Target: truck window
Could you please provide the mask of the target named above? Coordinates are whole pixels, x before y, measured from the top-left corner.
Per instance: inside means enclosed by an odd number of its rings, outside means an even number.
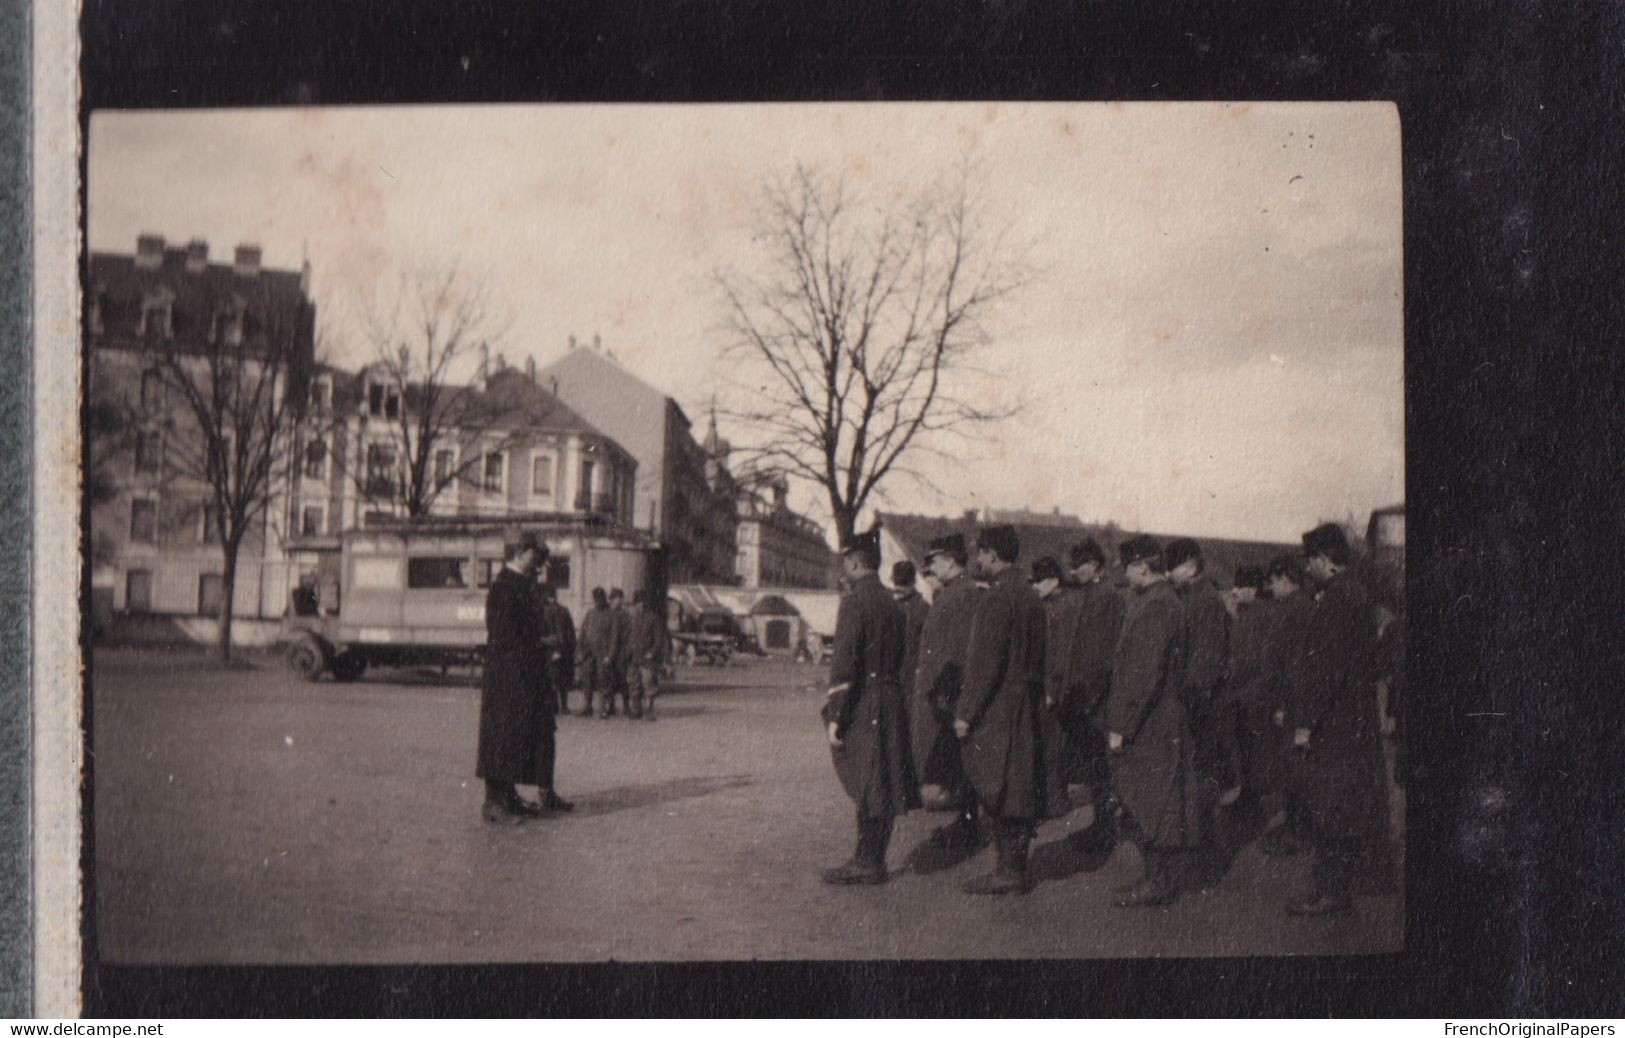
[[[353,584],[357,590],[395,589],[400,587],[400,578],[398,560],[389,558],[356,558],[353,563]]]
[[[461,589],[469,586],[465,573],[469,561],[461,557],[418,557],[408,559],[407,586],[412,589]]]

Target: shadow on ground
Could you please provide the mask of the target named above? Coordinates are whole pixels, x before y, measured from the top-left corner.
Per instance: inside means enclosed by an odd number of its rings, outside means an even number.
[[[706,796],[722,791],[750,786],[754,782],[748,775],[736,775],[687,778],[666,782],[622,786],[576,797],[574,814],[579,817],[593,817],[680,800]]]

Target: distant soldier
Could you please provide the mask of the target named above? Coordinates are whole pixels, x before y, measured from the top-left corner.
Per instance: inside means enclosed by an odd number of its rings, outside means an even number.
[[[1263,700],[1273,726],[1268,746],[1273,756],[1270,768],[1274,791],[1279,794],[1284,812],[1282,823],[1266,832],[1259,843],[1265,854],[1273,856],[1295,855],[1309,838],[1302,814],[1302,802],[1292,782],[1292,733],[1285,730],[1287,705],[1302,677],[1302,655],[1309,624],[1315,609],[1315,601],[1307,589],[1300,559],[1285,554],[1271,561],[1266,576],[1275,612],[1264,651],[1261,679]]]
[[[522,534],[507,547],[505,564],[493,580],[486,599],[487,645],[482,680],[476,775],[485,782],[485,796],[481,817],[493,824],[517,825],[525,818],[570,808],[554,793],[555,723],[550,707],[542,642],[544,627],[533,577],[548,556],[546,545],[533,534]],[[517,784],[536,784],[541,794],[539,802],[526,801],[517,793]]]
[[[1325,523],[1303,535],[1305,570],[1323,592],[1308,623],[1302,655],[1302,675],[1287,703],[1286,724],[1293,731],[1296,783],[1316,857],[1312,895],[1288,907],[1292,915],[1316,916],[1348,912],[1352,907],[1351,883],[1363,850],[1386,834],[1386,779],[1376,688],[1376,632],[1374,607],[1367,592],[1348,569],[1350,549],[1340,526]]]
[[[1105,719],[1100,715],[1110,689],[1112,661],[1124,616],[1124,600],[1110,581],[1101,579],[1105,571],[1105,555],[1094,540],[1086,540],[1071,547],[1068,558],[1074,585],[1067,601],[1069,619],[1062,626],[1058,641],[1048,646],[1048,668],[1062,688],[1057,711],[1079,779],[1090,787],[1094,817],[1090,827],[1074,836],[1073,845],[1105,847],[1115,842],[1116,799],[1112,792]]]
[[[634,610],[628,632],[629,681],[631,689],[631,699],[628,705],[628,717],[655,720],[655,700],[659,693],[660,670],[669,658],[669,640],[666,626],[657,610],[658,605],[652,593],[641,590],[634,592]]]
[[[1230,626],[1229,677],[1219,704],[1219,733],[1225,757],[1235,763],[1233,788],[1225,794],[1238,812],[1250,813],[1261,803],[1263,796],[1279,785],[1273,770],[1276,754],[1272,741],[1275,730],[1271,717],[1273,709],[1267,699],[1265,676],[1269,636],[1280,605],[1272,599],[1261,597],[1264,589],[1264,571],[1258,566],[1241,566],[1235,572],[1229,605],[1233,614]]]
[[[1184,628],[1179,600],[1163,575],[1164,556],[1156,539],[1140,534],[1121,545],[1119,552],[1131,590],[1121,635],[1115,652],[1106,711],[1109,747],[1113,754],[1112,778],[1144,861],[1144,877],[1116,902],[1121,908],[1145,907],[1172,903],[1180,896],[1176,875],[1180,856],[1199,845],[1203,827],[1197,808],[1196,782],[1188,713],[1180,688],[1183,671]]]
[[[954,730],[960,739],[962,765],[981,807],[994,823],[998,865],[992,873],[972,880],[963,886],[966,893],[996,895],[1028,891],[1027,860],[1033,827],[1045,804],[1038,714],[1045,680],[1045,613],[1041,602],[1016,566],[1020,544],[1014,527],[1002,525],[983,529],[977,539],[977,569],[989,579],[990,589],[977,599],[965,663],[964,688],[954,708]]]
[[[1219,728],[1219,702],[1228,667],[1229,616],[1219,591],[1205,575],[1205,562],[1198,542],[1188,538],[1171,540],[1165,551],[1165,570],[1181,604],[1183,634],[1181,694],[1185,701],[1200,785],[1200,811],[1205,823],[1212,819],[1222,793],[1233,785],[1231,762],[1225,759]]]
[[[1066,791],[1069,757],[1065,732],[1059,716],[1059,707],[1064,695],[1066,682],[1063,652],[1057,648],[1071,641],[1063,631],[1075,618],[1071,612],[1071,595],[1063,580],[1063,572],[1058,560],[1044,555],[1033,562],[1030,570],[1031,584],[1043,605],[1046,618],[1046,673],[1040,718],[1040,742],[1045,778],[1045,818],[1060,818],[1070,813],[1072,806]]]
[[[631,615],[626,608],[626,595],[620,588],[614,588],[609,593],[610,617],[613,644],[610,650],[608,673],[608,694],[605,698],[605,708],[600,711],[600,717],[613,716],[616,712],[616,697],[619,696],[630,717],[630,707],[628,689],[628,675],[630,668],[630,657],[628,643]]]
[[[905,645],[904,613],[880,582],[877,573],[880,563],[879,533],[874,530],[851,539],[842,549],[843,570],[851,579],[851,589],[840,601],[830,675],[830,687],[822,714],[837,776],[857,808],[858,841],[853,856],[846,864],[823,872],[824,882],[837,885],[882,883],[886,877],[885,859],[895,816],[921,804],[909,757],[903,693],[900,675]]]
[[[977,801],[963,775],[958,742],[953,730],[953,710],[963,686],[965,656],[976,600],[980,593],[967,571],[967,550],[963,536],[956,534],[932,540],[924,558],[930,574],[941,583],[922,628],[919,661],[913,680],[909,710],[912,758],[927,809],[954,811],[955,820],[932,833],[931,842],[941,849],[963,849],[979,845]]]
[[[575,683],[575,650],[576,634],[574,622],[568,609],[558,602],[555,590],[544,581],[541,585],[543,619],[546,626],[544,645],[549,657],[549,674],[554,692],[555,710],[558,714],[569,714],[569,693]]]
[[[603,587],[595,587],[591,592],[593,605],[587,612],[580,626],[577,643],[578,682],[585,696],[583,716],[592,716],[595,696],[600,698],[599,708],[604,716],[608,716],[609,704],[607,700],[611,694],[610,668],[613,655],[617,650],[613,616]]]
[[[918,663],[921,636],[930,605],[916,590],[916,566],[907,559],[896,562],[892,569],[893,595],[905,615],[905,654],[901,673],[906,692],[911,685]]]

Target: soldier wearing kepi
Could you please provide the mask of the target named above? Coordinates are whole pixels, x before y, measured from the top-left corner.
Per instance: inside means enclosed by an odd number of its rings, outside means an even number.
[[[914,675],[910,703],[910,732],[912,757],[927,808],[955,811],[954,821],[932,833],[931,842],[940,849],[964,849],[980,844],[976,799],[963,775],[958,742],[953,730],[953,710],[963,688],[964,664],[975,604],[980,594],[966,569],[968,559],[964,536],[956,534],[933,539],[926,553],[925,563],[940,586],[922,627],[918,666]]]
[[[655,700],[659,692],[659,673],[668,656],[668,635],[665,625],[656,611],[657,606],[653,592],[634,591],[634,611],[628,631],[629,682],[631,691],[627,717],[655,720]]]
[[[1165,572],[1180,601],[1184,643],[1182,652],[1184,667],[1180,690],[1187,710],[1198,775],[1200,779],[1201,813],[1205,825],[1211,822],[1222,792],[1231,787],[1231,762],[1225,759],[1219,731],[1219,702],[1228,667],[1229,616],[1219,592],[1205,576],[1205,564],[1199,544],[1190,538],[1172,540],[1165,550]]]
[[[609,596],[609,613],[612,644],[609,653],[609,687],[605,708],[600,710],[600,717],[613,716],[616,712],[616,696],[620,697],[627,716],[631,718],[631,710],[628,677],[631,666],[629,635],[632,617],[626,608],[626,596],[620,588],[613,588]]]
[[[1145,870],[1143,879],[1116,901],[1121,908],[1147,907],[1172,903],[1180,895],[1175,873],[1180,855],[1199,845],[1202,827],[1198,809],[1187,707],[1180,694],[1184,640],[1179,601],[1163,575],[1163,553],[1156,539],[1141,534],[1125,542],[1118,550],[1131,588],[1121,635],[1115,652],[1106,711],[1109,747],[1113,754],[1112,781],[1127,813],[1133,835],[1140,848]]]
[[[901,675],[906,693],[910,688],[917,669],[922,632],[931,605],[916,590],[916,567],[907,559],[896,562],[892,569],[893,595],[905,615],[905,653]]]
[[[1045,796],[1040,744],[1039,709],[1044,686],[1046,617],[1042,604],[1017,567],[1019,541],[1013,526],[986,527],[977,538],[977,568],[989,579],[989,590],[976,601],[965,665],[964,687],[955,707],[954,731],[960,737],[963,768],[983,811],[994,821],[997,856],[995,871],[964,884],[967,894],[1020,894],[1028,891],[1027,860],[1034,823],[1044,808]]]
[[[533,576],[549,554],[545,544],[535,535],[526,532],[507,545],[505,564],[491,583],[486,602],[487,645],[483,669],[476,774],[486,784],[482,818],[492,824],[517,825],[526,817],[569,808],[553,791],[555,719],[550,708],[543,643],[545,627]],[[534,784],[541,790],[542,800],[534,804],[519,797],[517,784]]]
[[[1068,599],[1068,620],[1062,624],[1059,641],[1048,645],[1049,671],[1062,677],[1062,692],[1057,712],[1082,781],[1090,787],[1095,818],[1089,828],[1076,835],[1071,842],[1080,849],[1106,847],[1114,843],[1117,802],[1111,787],[1106,725],[1100,714],[1110,690],[1112,661],[1124,616],[1124,600],[1112,583],[1103,579],[1106,558],[1096,541],[1087,540],[1073,546],[1068,554],[1075,586]]]
[[[1063,631],[1075,618],[1071,610],[1072,596],[1063,583],[1063,572],[1058,561],[1049,555],[1033,561],[1031,568],[1031,584],[1043,605],[1046,617],[1046,672],[1040,719],[1040,740],[1045,778],[1046,801],[1044,817],[1059,818],[1070,813],[1072,806],[1066,790],[1070,756],[1059,710],[1066,686],[1064,647],[1070,640]]]
[[[584,617],[580,627],[577,642],[578,682],[585,697],[583,716],[591,716],[594,711],[594,698],[598,696],[605,717],[609,706],[608,699],[612,694],[611,661],[616,650],[614,623],[606,594],[602,587],[594,587],[591,593],[593,604]]]
[[[1286,723],[1294,735],[1296,786],[1315,853],[1314,888],[1311,896],[1288,907],[1290,914],[1312,916],[1345,913],[1352,908],[1351,887],[1354,871],[1366,843],[1384,835],[1386,826],[1386,783],[1376,688],[1376,633],[1373,606],[1367,592],[1348,569],[1350,550],[1341,527],[1326,523],[1303,535],[1305,571],[1324,591],[1309,620],[1304,640],[1301,677],[1287,703]]]
[[[885,858],[895,816],[921,805],[908,751],[905,708],[900,674],[905,643],[905,618],[901,609],[879,581],[880,550],[878,530],[869,531],[843,545],[842,564],[852,586],[839,605],[828,693],[822,714],[837,776],[857,808],[858,843],[848,863],[823,873],[824,882],[837,885],[882,883],[886,877]]]

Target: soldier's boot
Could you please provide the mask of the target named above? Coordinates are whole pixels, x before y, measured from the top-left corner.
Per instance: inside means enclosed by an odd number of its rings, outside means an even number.
[[[647,700],[644,715],[644,719],[650,721],[654,721],[656,717],[655,701],[656,697],[654,695],[650,695]]]
[[[627,705],[627,718],[630,720],[640,719],[642,717],[644,708],[643,703],[643,696],[641,692],[633,695],[629,698]]]
[[[1141,881],[1124,891],[1115,903],[1120,908],[1143,908],[1169,905],[1177,901],[1179,894],[1174,881],[1172,852],[1147,847],[1142,852],[1145,864],[1145,873]]]
[[[1030,835],[1024,824],[1000,821],[996,835],[996,847],[997,863],[994,871],[966,882],[962,889],[968,894],[993,896],[1026,894],[1030,888],[1027,873],[1028,854]]]
[[[968,849],[980,846],[982,839],[975,807],[963,808],[953,822],[939,827],[929,837],[929,845],[942,850],[957,850]]]
[[[859,838],[852,858],[842,866],[824,871],[821,877],[825,883],[833,885],[871,885],[883,883],[886,879],[885,856],[892,828],[892,818],[875,819],[860,817],[858,822]]]

